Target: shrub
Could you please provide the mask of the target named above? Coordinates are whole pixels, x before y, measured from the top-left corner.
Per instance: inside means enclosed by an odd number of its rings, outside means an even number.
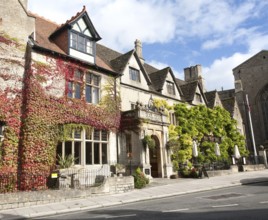
[[[139,167],[136,170],[134,176],[133,174],[134,180],[134,187],[138,189],[144,188],[146,185],[147,184],[149,183],[149,180],[141,170]]]

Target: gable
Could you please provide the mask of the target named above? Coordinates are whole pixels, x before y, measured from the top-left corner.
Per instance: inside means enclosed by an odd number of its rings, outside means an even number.
[[[55,42],[56,45],[68,55],[75,58],[91,63],[96,64],[96,42],[101,39],[101,38],[94,27],[84,7],[82,11],[73,17],[64,24],[57,28],[49,37],[52,42]]]
[[[233,71],[240,70],[238,69],[245,68],[254,66],[263,65],[265,63],[266,65],[268,58],[268,50],[263,50],[261,51],[250,58],[244,62],[233,69]]]
[[[121,66],[122,71],[121,82],[123,84],[135,87],[146,90],[149,90],[150,81],[147,79],[149,79],[147,74],[142,66],[134,52],[129,56],[128,62],[127,60],[126,64],[123,67]]]
[[[167,96],[176,97],[177,99],[181,99],[181,91],[180,93],[179,88],[174,80],[173,74],[170,69],[169,69],[166,75],[164,84],[162,90],[163,88],[162,93],[162,94]],[[174,89],[174,93],[173,91]]]

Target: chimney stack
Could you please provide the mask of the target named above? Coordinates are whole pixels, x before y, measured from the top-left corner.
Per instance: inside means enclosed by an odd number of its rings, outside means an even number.
[[[144,63],[144,61],[142,53],[142,42],[140,40],[136,39],[135,44],[135,50],[142,63]]]
[[[186,82],[197,81],[198,81],[204,93],[205,91],[205,87],[204,80],[202,76],[202,67],[199,63],[198,65],[192,66],[189,67],[184,69],[184,77]]]

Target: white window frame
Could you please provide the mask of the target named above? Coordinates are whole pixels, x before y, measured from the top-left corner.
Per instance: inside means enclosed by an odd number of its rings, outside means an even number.
[[[88,54],[93,55],[93,42],[90,38],[83,34],[77,32],[71,31],[70,36],[70,48],[71,48],[80,52]]]
[[[99,165],[108,164],[109,158],[109,132],[107,131],[90,129],[92,130],[81,129],[80,133],[80,137],[76,136],[75,135],[75,130],[73,130],[70,139],[66,141],[61,143],[61,156],[63,157],[68,156],[65,151],[66,151],[66,147],[67,143],[71,143],[71,153],[75,158],[74,166],[82,166]],[[86,151],[87,143],[91,143],[91,163],[87,163],[86,159],[87,159]],[[75,152],[76,154],[75,147],[76,143],[80,144],[80,154],[78,158],[76,157]],[[93,147],[97,146],[98,144],[98,158],[95,158],[96,155],[94,153],[95,148]],[[99,131],[100,136],[99,140],[95,139],[94,134]],[[98,163],[95,161],[99,161]],[[106,155],[103,154],[105,153]]]

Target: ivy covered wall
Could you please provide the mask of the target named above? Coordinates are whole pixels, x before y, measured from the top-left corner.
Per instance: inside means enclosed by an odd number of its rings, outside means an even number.
[[[5,122],[4,139],[0,146],[1,150],[0,169],[0,173],[20,172],[20,176],[19,185],[14,184],[13,190],[17,188],[23,190],[43,188],[46,181],[29,181],[30,175],[26,174],[43,174],[48,175],[55,164],[57,143],[62,139],[63,133],[63,126],[67,124],[82,124],[87,126],[110,131],[114,131],[118,128],[120,120],[119,101],[115,101],[115,96],[113,86],[114,78],[100,73],[104,84],[102,94],[103,99],[99,105],[88,104],[83,100],[67,98],[65,94],[68,92],[67,81],[74,77],[70,70],[77,68],[83,71],[95,71],[87,65],[50,54],[42,53],[35,51],[28,45],[26,49],[21,49],[21,57],[25,57],[25,60],[21,58],[20,67],[21,77],[16,78],[14,82],[10,83],[14,61],[10,59],[6,61],[6,73],[2,67],[1,70],[0,80],[5,80],[5,86],[1,85],[0,92],[0,121]],[[12,40],[2,36],[1,39],[1,45],[8,47],[11,52],[24,47]]]

